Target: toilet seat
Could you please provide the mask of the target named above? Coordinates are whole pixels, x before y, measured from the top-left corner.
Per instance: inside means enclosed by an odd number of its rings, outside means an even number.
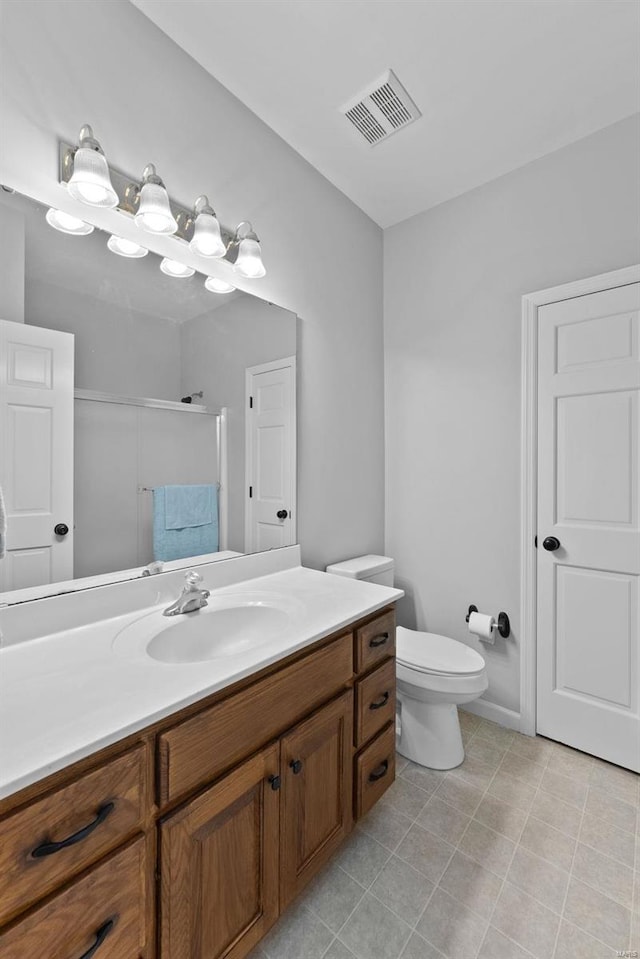
[[[420,673],[448,677],[477,675],[485,670],[485,661],[477,651],[454,639],[434,633],[417,631],[398,626],[396,630],[396,657],[398,665]]]

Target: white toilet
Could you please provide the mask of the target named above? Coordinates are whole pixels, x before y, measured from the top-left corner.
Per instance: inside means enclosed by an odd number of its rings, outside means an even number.
[[[456,706],[476,699],[487,689],[488,683],[484,659],[477,651],[454,639],[436,634],[411,630],[400,626],[396,632],[396,660],[397,696],[400,707],[400,734],[397,748],[400,754],[421,765],[436,769],[450,769],[463,763],[464,752]],[[327,566],[327,572],[393,587],[393,560],[388,557],[370,555]]]

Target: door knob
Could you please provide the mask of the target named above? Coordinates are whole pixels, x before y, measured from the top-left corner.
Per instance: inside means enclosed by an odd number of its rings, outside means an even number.
[[[279,519],[286,519],[288,515],[288,511],[285,509],[280,509],[282,510],[278,510],[276,514]]]
[[[65,536],[69,533],[69,528],[65,523],[60,523],[55,525],[54,529],[54,533],[58,536]]]
[[[543,541],[543,548],[548,551],[555,551],[559,549],[561,545],[560,541],[554,536],[547,536]]]

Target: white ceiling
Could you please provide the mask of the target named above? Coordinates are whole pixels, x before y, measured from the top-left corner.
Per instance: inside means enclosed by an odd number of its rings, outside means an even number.
[[[480,185],[640,110],[640,6],[633,0],[131,0],[148,17],[383,228]],[[423,113],[422,118],[376,146],[370,148],[339,111],[340,106],[391,67]]]

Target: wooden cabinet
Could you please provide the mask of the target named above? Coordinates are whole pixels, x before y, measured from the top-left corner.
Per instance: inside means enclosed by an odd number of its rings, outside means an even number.
[[[161,881],[161,959],[239,959],[247,954],[276,920],[278,914],[279,746],[274,745],[250,759],[162,823],[160,829]]]
[[[353,695],[351,690],[319,711],[283,738],[281,762],[283,785],[281,803],[280,853],[281,861],[280,904],[283,909],[290,903],[347,836],[352,827],[352,739]]]
[[[348,835],[356,818],[365,814],[394,780],[395,614],[391,607],[357,622],[106,749],[0,802],[0,958],[10,959],[244,959]]]

